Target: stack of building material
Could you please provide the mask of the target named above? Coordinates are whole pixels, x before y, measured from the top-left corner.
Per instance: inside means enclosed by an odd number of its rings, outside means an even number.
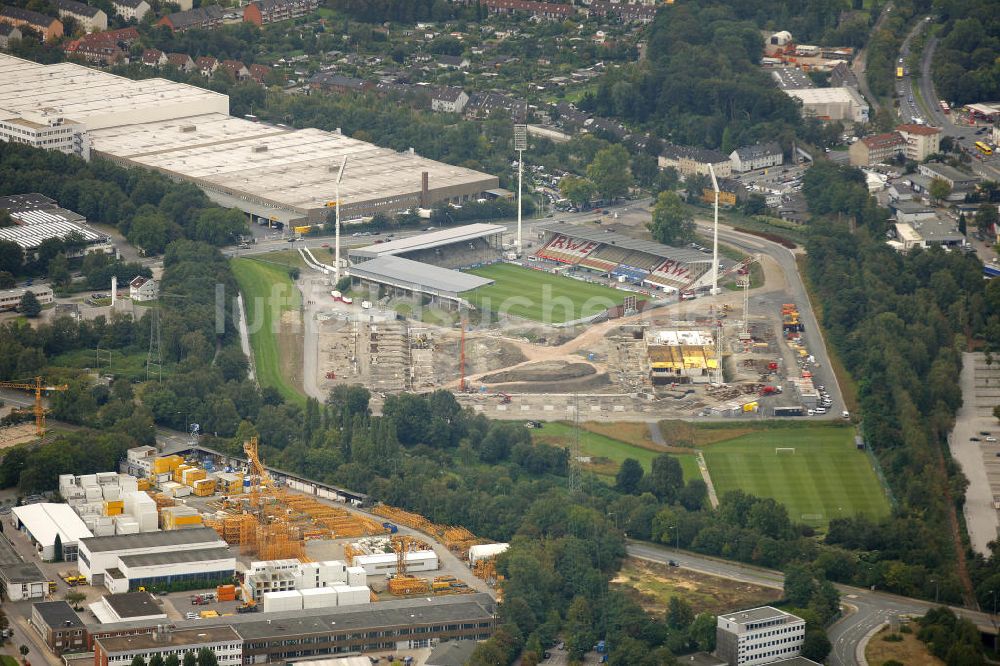
[[[302,609],[309,609],[333,607],[338,606],[338,594],[336,590],[332,588],[313,588],[300,591],[302,602]]]
[[[348,586],[367,586],[367,573],[363,567],[353,567],[353,566],[346,569]]]
[[[103,509],[102,514],[105,516],[118,516],[124,513],[124,501],[119,499],[114,500],[105,500],[103,503]]]
[[[236,601],[236,585],[218,585],[216,592],[216,597],[218,602],[227,601]]]
[[[191,488],[178,482],[170,481],[160,484],[161,494],[167,497],[180,498],[191,494]]]
[[[223,494],[228,495],[237,495],[243,492],[243,477],[242,473],[223,472],[216,474],[217,482],[217,490]]]
[[[133,492],[139,489],[138,487],[139,479],[134,476],[127,474],[119,474],[119,486],[122,494],[129,492]]]
[[[205,478],[194,481],[193,486],[193,494],[200,497],[206,497],[214,494],[216,490],[216,480],[213,478]]]
[[[262,597],[261,609],[264,613],[294,610],[301,610],[303,607],[303,597],[299,591],[292,590],[265,593]]]
[[[115,530],[115,534],[121,535],[124,534],[137,534],[141,531],[139,522],[133,517],[129,515],[118,515],[114,517]]]
[[[159,457],[154,460],[152,464],[152,476],[156,483],[162,483],[171,480],[174,472],[179,465],[183,463],[183,458],[176,455]]]
[[[369,588],[365,586],[352,586],[347,585],[343,586],[334,586],[333,589],[337,595],[337,605],[342,606],[359,605],[371,603],[371,594]]]
[[[183,483],[183,476],[185,471],[192,468],[191,466],[185,463],[180,463],[173,471],[172,476],[172,480],[176,483]]]
[[[164,507],[160,513],[160,527],[164,530],[171,530],[202,526],[202,518],[200,513],[192,507],[184,506]]]
[[[187,486],[192,487],[196,481],[207,478],[207,473],[203,468],[195,467],[190,467],[182,471],[181,482]]]
[[[95,537],[106,536],[111,536],[115,534],[115,525],[112,517],[106,516],[97,516],[95,527],[92,531]]]
[[[124,494],[125,512],[135,520],[139,526],[139,531],[144,532],[150,532],[158,530],[158,515],[157,504],[147,493],[139,491],[135,491]]]

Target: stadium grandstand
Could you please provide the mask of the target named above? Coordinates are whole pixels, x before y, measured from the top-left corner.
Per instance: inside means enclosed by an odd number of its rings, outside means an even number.
[[[674,291],[696,287],[710,274],[712,258],[699,251],[685,248],[677,248],[653,242],[636,239],[618,233],[562,223],[554,223],[538,227],[543,235],[542,245],[533,255],[534,259],[554,262],[600,273],[625,281],[670,291]]]
[[[502,237],[507,228],[500,225],[478,223],[453,228],[423,233],[419,235],[377,244],[349,251],[349,260],[353,266],[359,266],[374,259],[393,256],[448,269],[468,268],[500,261],[502,257]]]
[[[495,282],[493,280],[393,255],[385,255],[352,266],[350,273],[353,288],[380,289],[388,297],[413,297],[422,296],[429,299],[429,304],[452,308],[463,306],[471,307],[461,294]]]

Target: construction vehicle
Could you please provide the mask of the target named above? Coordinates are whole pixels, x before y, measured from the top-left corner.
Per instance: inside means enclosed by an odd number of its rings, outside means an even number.
[[[510,395],[505,393],[499,393],[498,396],[500,399],[500,404],[505,405],[510,404],[512,399]]]
[[[4,388],[17,389],[31,391],[35,392],[35,400],[33,408],[36,425],[36,433],[39,438],[43,438],[46,431],[45,424],[45,418],[46,410],[42,403],[42,392],[60,391],[64,391],[68,390],[68,385],[58,385],[44,386],[41,377],[34,377],[34,384],[23,382],[0,382],[0,388]]]

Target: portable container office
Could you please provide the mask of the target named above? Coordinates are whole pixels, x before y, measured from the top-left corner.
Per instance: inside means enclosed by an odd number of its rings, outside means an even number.
[[[350,586],[367,586],[367,573],[363,567],[355,567],[353,566],[346,569],[347,577],[347,581]]]
[[[261,608],[263,612],[276,612],[294,610],[301,610],[303,607],[303,599],[300,592],[293,590],[288,591],[270,592],[262,595],[262,599]]]
[[[337,602],[338,606],[346,606],[367,604],[371,603],[371,596],[369,588],[364,586],[335,586],[332,588],[337,594]]]

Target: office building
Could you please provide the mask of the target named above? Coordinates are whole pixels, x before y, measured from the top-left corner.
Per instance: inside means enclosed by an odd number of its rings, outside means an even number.
[[[769,606],[720,615],[717,619],[716,644],[716,654],[731,666],[753,666],[798,656],[804,640],[805,630],[805,621],[799,617]]]

